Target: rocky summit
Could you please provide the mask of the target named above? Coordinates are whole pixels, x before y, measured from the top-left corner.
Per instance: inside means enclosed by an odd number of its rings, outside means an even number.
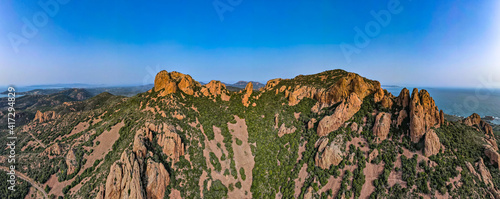
[[[204,86],[185,73],[162,71],[158,73],[150,90],[131,97],[116,96],[106,92],[90,98],[82,90],[73,90],[43,97],[24,96],[19,99],[19,136],[17,173],[27,179],[19,188],[26,191],[26,198],[42,198],[46,195],[50,198],[145,198],[149,199],[172,198],[494,198],[499,199],[500,177],[499,133],[476,113],[460,121],[449,121],[426,90],[404,88],[397,97],[382,88],[379,82],[342,70],[333,70],[310,75],[299,75],[294,78],[269,80],[264,86],[253,82],[238,82],[241,90],[230,91],[222,81],[213,80]],[[5,112],[1,112],[1,125],[6,126]],[[0,159],[3,164],[8,159]]]

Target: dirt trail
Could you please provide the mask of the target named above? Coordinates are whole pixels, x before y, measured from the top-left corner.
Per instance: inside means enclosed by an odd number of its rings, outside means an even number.
[[[45,198],[48,199],[48,196],[44,189],[37,183],[32,179],[27,176],[23,173],[20,172],[16,170],[16,177],[18,177],[26,181],[32,185],[33,187],[37,189],[41,192],[42,192]],[[10,169],[6,167],[2,166],[0,166],[0,169],[9,172],[10,170]]]
[[[37,136],[36,138],[31,132],[28,132],[34,140],[40,144],[43,148],[46,148],[46,145],[42,143],[38,138],[37,140]]]

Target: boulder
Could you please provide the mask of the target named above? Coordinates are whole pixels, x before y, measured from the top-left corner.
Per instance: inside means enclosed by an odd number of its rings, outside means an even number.
[[[441,142],[440,144],[439,138],[432,128],[431,130],[428,131],[425,136],[424,151],[425,156],[430,157],[428,156],[435,155],[438,153],[439,153],[441,146]]]
[[[331,165],[338,165],[342,160],[343,153],[342,152],[340,148],[340,144],[336,142],[333,142],[328,145],[329,140],[327,139],[329,138],[321,138],[316,144],[317,147],[318,145],[318,151],[315,157],[315,162],[317,166],[322,168],[323,169],[329,169]]]
[[[391,123],[391,115],[390,113],[380,112],[376,117],[375,123],[373,128],[373,132],[376,137],[380,138],[380,142],[381,141],[386,139],[388,134],[389,134]]]
[[[325,117],[319,122],[317,132],[320,137],[328,135],[331,132],[336,130],[344,124],[348,120],[357,112],[358,112],[361,106],[362,101],[356,93],[351,93],[348,99],[344,100],[335,110],[333,114]]]

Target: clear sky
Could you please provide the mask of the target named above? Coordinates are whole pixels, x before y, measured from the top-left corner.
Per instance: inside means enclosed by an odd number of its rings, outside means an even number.
[[[435,0],[323,1],[288,0],[283,1],[245,0],[217,0],[187,1],[175,0],[153,1],[41,0],[45,5],[39,5],[37,1],[22,1],[6,0],[0,2],[0,85],[24,85],[66,83],[82,83],[115,85],[152,83],[156,72],[163,70],[187,73],[199,81],[208,81],[214,79],[230,82],[241,80],[254,80],[264,82],[273,78],[290,78],[300,74],[311,74],[339,68],[388,84],[408,86],[457,87],[500,87],[500,4],[498,0],[470,1]]]

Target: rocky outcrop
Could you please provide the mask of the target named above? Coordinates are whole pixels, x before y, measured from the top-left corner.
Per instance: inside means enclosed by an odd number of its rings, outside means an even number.
[[[77,157],[76,159],[75,151],[72,149],[70,149],[67,154],[66,157],[66,164],[68,169],[67,172],[68,175],[74,173],[76,170],[78,166]]]
[[[380,112],[376,117],[375,123],[373,128],[373,132],[375,136],[379,138],[380,140],[381,141],[386,139],[388,134],[389,134],[391,122],[391,115],[390,113]]]
[[[494,185],[492,181],[492,177],[491,174],[484,164],[483,160],[481,157],[480,159],[477,163],[478,171],[481,176],[481,178],[485,184],[489,187]]]
[[[379,154],[378,149],[374,149],[369,155],[368,157],[368,161],[370,162],[376,158]]]
[[[281,78],[277,78],[275,79],[270,80],[266,83],[265,87],[264,87],[261,89],[267,91],[271,90],[283,80]]]
[[[175,128],[166,124],[155,125],[148,123],[145,130],[146,136],[151,143],[153,140],[153,135],[152,131],[156,133],[157,142],[160,147],[162,147],[162,152],[168,156],[174,163],[178,161],[179,157],[184,155],[184,144],[182,141],[180,136],[175,132]]]
[[[61,146],[57,143],[54,144],[44,150],[44,154],[47,155],[58,155],[62,154],[62,150]]]
[[[496,165],[500,170],[500,156],[498,152],[491,146],[490,145],[486,145],[485,148],[485,154],[490,160],[491,164]]]
[[[290,127],[292,128],[287,128],[284,123],[280,126],[278,133],[278,136],[281,137],[284,135],[294,133],[296,131],[296,127],[294,126]]]
[[[33,121],[35,122],[42,123],[47,122],[47,121],[56,119],[59,116],[53,111],[47,111],[42,113],[41,111],[37,110],[35,117]]]
[[[337,107],[332,115],[324,117],[318,124],[317,132],[320,137],[327,135],[331,132],[336,130],[344,124],[348,120],[357,112],[358,112],[361,106],[362,101],[354,91],[352,94]]]
[[[313,129],[315,124],[317,121],[315,118],[313,118],[309,121],[308,122],[308,129]]]
[[[148,158],[147,162],[146,177],[147,181],[146,188],[146,195],[148,199],[163,199],[166,187],[168,186],[170,182],[170,178],[169,174],[163,165],[163,164],[155,162]]]
[[[432,155],[436,155],[440,151],[441,147],[441,142],[440,144],[439,138],[432,128],[431,130],[428,131],[425,136],[424,149],[424,155],[428,157]]]
[[[338,165],[342,160],[343,153],[342,152],[340,148],[340,144],[336,141],[334,141],[329,144],[329,139],[327,138],[320,138],[322,139],[318,140],[316,144],[315,144],[318,149],[318,151],[315,157],[315,162],[317,166],[322,168],[323,169],[329,169],[331,165]]]
[[[226,87],[227,86],[219,81],[213,80],[208,83],[201,88],[201,93],[205,96],[209,97],[213,97],[215,98],[220,95],[222,100],[227,101],[229,101],[230,97],[226,88]]]
[[[154,85],[154,92],[160,92],[160,96],[165,96],[169,94],[177,92],[179,90],[189,95],[193,95],[196,87],[200,87],[201,85],[198,81],[193,80],[191,76],[176,72],[176,71],[169,73],[167,71],[163,70],[156,75]]]
[[[253,85],[250,81],[246,86],[245,89],[245,93],[242,99],[242,102],[244,106],[248,107],[250,103],[249,100],[249,99],[253,92]]]
[[[139,162],[136,157],[135,153],[128,151],[124,151],[122,154],[120,159],[111,166],[109,174],[106,181],[105,196],[106,199],[125,198],[130,198],[141,199],[145,198],[144,189],[142,188],[141,177],[141,171],[140,167]]]
[[[433,127],[441,123],[438,109],[434,101],[426,90],[421,90],[420,92],[415,88],[412,93],[411,98],[410,105],[409,103],[410,111],[409,115],[410,117],[410,137],[413,142],[418,142],[424,136],[425,132],[429,131]]]
[[[379,101],[383,99],[385,91],[381,90],[380,83],[376,81],[365,80],[364,78],[354,73],[346,73],[348,74],[342,77],[338,80],[331,86],[327,88],[318,88],[313,86],[301,85],[296,85],[293,89],[289,91],[289,89],[285,90],[285,96],[287,96],[289,101],[289,105],[293,106],[297,104],[304,98],[309,98],[316,99],[321,107],[329,106],[335,104],[344,100],[354,93],[362,100],[367,96],[375,92],[375,99]]]
[[[472,114],[472,115],[462,120],[462,123],[469,126],[477,128],[481,131],[490,136],[493,136],[493,131],[491,125],[490,126],[487,122],[483,121],[479,115],[475,113]]]

